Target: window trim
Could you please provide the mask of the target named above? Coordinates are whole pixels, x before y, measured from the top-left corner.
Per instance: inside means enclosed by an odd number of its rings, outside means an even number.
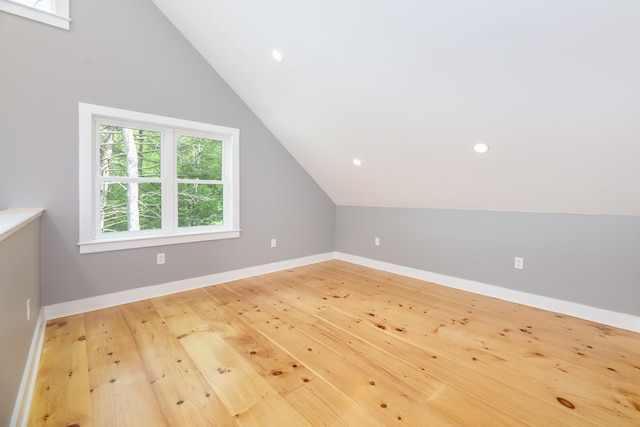
[[[198,122],[84,103],[79,103],[79,250],[81,254],[202,241],[235,238],[240,237],[239,216],[239,129]],[[223,169],[227,179],[224,194],[223,226],[177,228],[169,230],[148,230],[111,236],[97,235],[95,222],[97,217],[96,175],[98,148],[95,139],[95,122],[100,119],[140,124],[144,126],[170,128],[189,133],[213,133],[224,136],[228,144],[228,149],[224,150]],[[175,140],[171,147],[175,151]],[[163,218],[166,213],[163,209]]]
[[[25,4],[9,0],[0,0],[0,11],[4,11],[19,16],[59,28],[69,30],[71,21],[69,13],[69,0],[54,0],[53,3],[55,12],[50,12],[32,7]]]

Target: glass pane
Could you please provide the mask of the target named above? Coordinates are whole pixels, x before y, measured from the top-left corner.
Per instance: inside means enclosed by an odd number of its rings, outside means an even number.
[[[101,204],[100,215],[100,231],[104,233],[140,230],[161,229],[161,183],[125,183],[109,182],[101,184],[100,199]]]
[[[178,135],[177,140],[177,177],[181,179],[221,180],[222,174],[222,141],[182,135]]]
[[[161,167],[160,163],[161,132],[141,129],[135,129],[117,126],[112,126],[100,124],[99,129],[100,161],[101,176],[155,177],[160,178]]]
[[[218,225],[223,224],[223,186],[220,184],[178,184],[178,223],[179,227]]]

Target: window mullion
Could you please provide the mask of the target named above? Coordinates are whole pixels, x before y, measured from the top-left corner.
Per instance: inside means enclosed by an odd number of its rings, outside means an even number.
[[[99,121],[93,118],[92,122],[93,128],[92,133],[93,143],[92,158],[93,186],[94,195],[93,196],[93,202],[94,208],[92,217],[93,217],[92,223],[93,235],[95,237],[101,234],[100,224],[101,222],[101,216],[100,193],[101,189],[100,160],[99,131]]]
[[[222,156],[223,160],[222,165],[222,184],[223,204],[229,208],[223,210],[223,224],[232,224],[232,202],[228,184],[230,179],[230,165],[232,164],[231,159],[231,152],[229,138],[228,136],[223,139],[222,150]]]
[[[170,129],[164,129],[162,135],[162,178],[163,182],[162,187],[162,229],[165,231],[173,231],[177,229],[177,215],[176,211],[177,201],[177,184],[175,179],[176,175],[175,168],[175,132]]]

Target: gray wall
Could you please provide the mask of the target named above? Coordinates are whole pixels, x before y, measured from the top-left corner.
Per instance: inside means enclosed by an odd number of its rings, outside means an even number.
[[[42,298],[45,305],[315,254],[334,250],[335,205],[227,85],[149,0],[93,0],[70,2],[72,22],[69,32],[6,14],[0,13],[0,158],[0,208],[21,207],[43,207],[48,211],[42,222]],[[241,238],[236,239],[82,255],[78,253],[78,106],[79,101],[240,128],[241,206]],[[155,261],[156,252],[166,252],[166,264],[158,267]],[[278,238],[278,248],[270,249],[270,238]]]
[[[40,278],[40,220],[35,220],[0,242],[0,344],[0,422],[0,426],[8,426],[13,410],[20,385],[41,305]],[[27,322],[26,313],[26,300],[31,299],[31,319]]]
[[[336,251],[442,274],[629,314],[640,316],[640,217],[591,215],[519,213],[451,210],[380,208],[338,206],[336,217]],[[524,257],[524,270],[517,270],[513,268],[515,256]],[[374,237],[381,237],[380,247],[374,246]]]

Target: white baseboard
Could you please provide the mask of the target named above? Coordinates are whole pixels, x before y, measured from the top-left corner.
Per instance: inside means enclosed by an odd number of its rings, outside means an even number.
[[[532,294],[474,281],[440,274],[339,252],[330,252],[321,254],[209,275],[166,283],[47,306],[43,307],[46,320],[67,316],[175,293],[255,276],[333,259],[337,259],[454,288],[571,316],[640,333],[640,317],[625,313],[621,313],[548,297]]]
[[[48,320],[101,309],[128,303],[190,290],[278,271],[329,260],[335,258],[335,252],[321,254],[267,264],[236,270],[170,282],[162,284],[134,289],[93,297],[45,306],[45,319]]]
[[[441,285],[520,304],[579,318],[640,333],[640,317],[629,314],[616,312],[558,299],[518,291],[474,281],[430,272],[371,259],[344,253],[336,252],[336,258],[345,261],[434,283]]]
[[[26,363],[12,416],[9,426],[14,427],[24,427],[27,425],[39,364],[45,333],[46,324],[44,308],[41,308],[39,315],[36,321],[35,329]]]

